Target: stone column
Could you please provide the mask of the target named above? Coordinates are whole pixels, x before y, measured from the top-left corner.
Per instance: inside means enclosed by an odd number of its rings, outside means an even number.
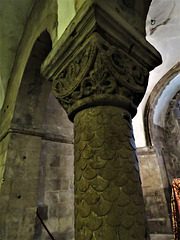
[[[139,175],[138,163],[136,155],[131,123],[131,117],[128,111],[116,106],[98,106],[85,109],[77,113],[74,120],[75,138],[75,230],[75,239],[89,240],[92,239],[117,240],[122,239],[136,239],[140,240],[148,239],[144,210],[144,206]]]
[[[69,118],[74,122],[75,172],[75,240],[82,240],[107,240],[130,240],[134,239],[141,240],[149,239],[147,230],[138,164],[131,122],[131,118],[136,114],[136,109],[144,94],[147,84],[149,70],[160,62],[160,57],[152,47],[145,41],[144,37],[116,13],[116,19],[113,18],[113,8],[109,5],[91,1],[84,4],[69,27],[54,48],[42,66],[42,74],[53,81],[53,92],[68,114]]]

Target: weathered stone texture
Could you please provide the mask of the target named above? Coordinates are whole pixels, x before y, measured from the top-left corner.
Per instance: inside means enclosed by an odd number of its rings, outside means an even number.
[[[151,240],[173,240],[173,235],[171,234],[152,234],[151,236],[150,234]]]
[[[54,95],[50,93],[45,111],[43,125],[43,129],[45,138],[42,142],[40,160],[39,178],[38,197],[38,206],[47,209],[47,215],[44,219],[42,213],[38,211],[48,229],[55,239],[72,240],[74,235],[73,233],[74,229],[73,228],[74,210],[73,206],[74,186],[73,184],[74,178],[73,156],[74,148],[72,140],[73,138],[73,124],[69,121],[65,112],[58,102]],[[47,233],[36,218],[36,222],[34,239],[43,240],[50,239]]]
[[[166,157],[166,161],[165,161],[168,177],[171,184],[174,178],[178,178],[180,175],[180,91],[178,91],[173,97],[170,102],[166,113],[165,123],[164,132],[164,143],[163,141],[164,149],[164,154]]]
[[[97,106],[80,111],[75,117],[74,121],[75,129],[75,219],[75,239],[87,240],[94,239],[105,239],[110,240],[121,239],[136,239],[141,240],[149,239],[146,229],[146,222],[144,214],[144,205],[139,175],[138,161],[136,156],[134,140],[132,130],[130,113],[120,108],[112,106]]]
[[[8,134],[5,138],[0,141],[0,189],[1,191],[1,186],[4,181],[3,176],[4,176],[4,172],[6,161],[7,152],[9,140],[9,136]]]
[[[21,240],[26,234],[27,239],[31,239],[33,235],[33,229],[36,212],[37,201],[38,181],[39,158],[41,146],[41,140],[39,137],[31,136],[26,136],[22,134],[9,134],[10,139],[7,154],[6,164],[3,177],[3,183],[1,188],[0,197],[1,206],[0,213],[0,218],[4,225],[2,229],[1,237],[8,240],[12,238],[16,238]]]
[[[57,1],[51,1],[41,0],[39,1],[34,1],[35,5],[28,19],[28,23],[26,25],[26,31],[24,31],[20,44],[15,57],[13,68],[10,68],[13,66],[8,67],[7,79],[2,80],[7,82],[9,79],[9,83],[4,102],[4,104],[0,112],[0,134],[5,135],[8,130],[11,126],[11,121],[13,117],[15,104],[16,104],[17,97],[23,74],[30,54],[34,44],[38,37],[43,32],[47,29],[51,36],[52,41],[56,42],[57,32],[56,24],[57,20]],[[27,11],[24,12],[23,5],[26,7],[26,11],[28,8],[26,3],[19,5],[20,1],[17,1],[18,5],[14,4],[14,1],[12,1],[14,6],[8,6],[7,10],[13,7],[16,9],[12,14],[11,19],[15,17],[15,21],[13,24],[17,21],[24,25],[26,21]],[[2,44],[4,48],[2,53],[5,51],[10,51],[11,54],[7,56],[4,63],[5,67],[4,69],[6,72],[7,64],[12,65],[12,49],[6,49],[6,45]],[[14,45],[18,46],[16,39],[20,37],[20,32],[13,28],[13,33],[17,36],[12,40]],[[21,12],[25,18],[20,20],[21,13],[17,10],[18,8],[22,10]],[[10,30],[7,28],[4,32],[5,33]],[[4,2],[5,6],[9,4],[5,1]],[[34,2],[29,0],[28,0],[27,3]],[[3,15],[7,12],[3,10]],[[12,69],[11,76],[10,73],[10,69]],[[10,74],[10,81],[8,76]],[[7,39],[3,39],[8,42]],[[6,25],[8,22],[4,24]],[[24,101],[21,102],[24,103]]]
[[[42,136],[28,135],[24,133],[10,133],[1,143],[1,155],[5,157],[7,153],[6,161],[0,168],[4,170],[1,178],[2,182],[2,186],[0,196],[0,225],[1,227],[0,236],[3,240],[18,239],[24,239],[25,235],[27,240],[31,238],[44,240],[48,238],[47,232],[40,225],[39,232],[34,235],[35,218],[38,223],[36,213],[37,207],[46,206],[47,216],[43,220],[54,237],[61,237],[67,240],[73,239],[73,217],[74,213],[73,206],[73,189],[73,154],[72,131],[72,125],[67,118],[64,111],[58,103],[59,111],[50,108],[57,105],[57,101],[54,96],[50,95],[53,100],[48,102],[47,111],[44,118],[44,123],[42,133],[44,137],[48,136],[48,140],[42,140]],[[55,130],[55,126],[60,129],[59,133]],[[60,135],[61,131],[66,135]],[[53,136],[51,140],[49,136]],[[49,122],[48,118],[52,119]],[[59,126],[57,121],[59,119]],[[10,139],[8,143],[9,135]]]
[[[44,114],[43,129],[46,134],[50,134],[53,137],[58,136],[59,139],[61,135],[62,137],[63,135],[63,141],[72,142],[73,142],[73,126],[71,122],[69,121],[66,113],[59,103],[56,99],[53,93],[51,92],[49,96],[45,112]],[[56,158],[54,155],[54,159]],[[56,155],[56,153],[53,154]]]
[[[73,144],[62,143],[58,142],[47,141],[43,141],[42,144],[40,163],[39,189],[38,204],[39,206],[43,204],[43,205],[47,206],[48,210],[47,219],[44,220],[44,222],[54,237],[59,233],[59,236],[63,234],[69,236],[73,236],[73,217],[74,213],[73,206],[73,195],[74,195],[72,186],[73,178]],[[46,229],[42,229],[39,239],[48,239]],[[63,238],[66,239],[71,239],[69,238]]]
[[[45,34],[41,35],[34,46],[24,73],[22,81],[16,101],[15,112],[13,112],[8,108],[9,113],[13,116],[10,129],[11,130],[7,130],[7,136],[0,144],[0,153],[3,157],[1,164],[1,172],[5,174],[1,176],[4,180],[1,190],[0,197],[1,208],[0,217],[1,233],[2,240],[9,240],[13,239],[24,240],[40,239],[45,240],[48,236],[46,232],[42,229],[42,225],[37,218],[37,209],[44,209],[43,218],[52,234],[61,234],[73,236],[73,205],[71,196],[68,197],[67,205],[59,201],[55,198],[58,194],[58,200],[61,191],[67,194],[73,192],[72,184],[73,180],[73,174],[71,174],[73,168],[72,157],[73,153],[72,130],[72,125],[68,120],[65,112],[61,108],[55,97],[50,92],[51,84],[40,76],[40,65],[50,49],[51,43],[49,36],[46,31]],[[65,225],[60,226],[60,221],[65,218],[69,219]],[[71,208],[68,207],[70,203]]]
[[[164,190],[164,188],[161,176],[160,168],[158,164],[156,155],[154,150],[151,146],[150,148],[139,148],[138,151],[138,155],[142,184],[143,194],[145,202],[147,219],[148,219],[148,224],[150,232],[151,233],[171,233],[171,229],[170,216],[168,210],[167,202]]]

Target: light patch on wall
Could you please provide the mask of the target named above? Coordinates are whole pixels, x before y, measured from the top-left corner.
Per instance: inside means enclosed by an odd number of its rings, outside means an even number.
[[[4,94],[5,96],[4,92],[4,88],[3,83],[1,79],[1,74],[0,77],[0,110],[2,107],[4,99]]]
[[[157,29],[158,28],[163,25],[166,25],[169,20],[171,19],[175,6],[175,0],[170,0],[172,1],[166,0],[153,0],[151,4],[147,18],[146,24],[146,28],[147,36],[150,35],[152,35]]]
[[[150,72],[149,80],[147,89],[144,97],[140,105],[139,105],[137,114],[133,120],[133,124],[137,147],[142,147],[146,145],[145,141],[143,121],[143,117],[145,107],[148,99],[153,89],[161,78],[174,66],[179,62],[180,36],[179,32],[180,32],[180,0],[153,0],[148,13],[146,23],[146,29],[147,35],[146,37],[147,41],[151,43],[160,53],[162,57],[163,63]],[[150,35],[151,28],[156,28],[156,30]],[[171,19],[167,21],[168,17]]]
[[[74,0],[60,0],[56,1],[58,2],[58,37],[59,39],[75,15],[75,13]]]
[[[77,12],[86,0],[75,0],[75,8]]]
[[[155,105],[153,120],[154,124],[155,124],[161,127],[164,127],[164,123],[165,117],[169,104],[169,102],[173,97],[180,89],[180,74],[179,74],[174,78],[170,81],[170,82],[164,89],[161,95],[158,100],[156,107]]]
[[[30,13],[32,7],[35,0],[28,0],[24,1],[20,0],[0,0],[0,35],[1,33],[0,42],[0,65],[1,69],[0,76],[1,77],[0,82],[0,109],[2,107],[7,86],[10,76],[13,65],[13,64],[17,49],[19,43],[28,17]]]

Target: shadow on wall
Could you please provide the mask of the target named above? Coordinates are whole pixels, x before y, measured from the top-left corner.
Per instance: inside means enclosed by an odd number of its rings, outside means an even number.
[[[25,180],[23,175],[21,181],[26,183],[23,187],[28,193],[29,189],[33,182],[33,194],[26,204],[22,201],[28,201],[21,196],[21,204],[26,206],[23,211],[24,212],[30,209],[33,211],[38,209],[39,217],[31,218],[31,222],[27,226],[28,230],[31,226],[31,231],[33,235],[33,239],[47,239],[50,235],[57,239],[66,239],[66,235],[69,239],[73,239],[74,229],[73,230],[74,208],[73,200],[74,192],[73,176],[74,171],[73,166],[73,125],[68,119],[67,115],[51,91],[51,83],[42,77],[40,73],[40,68],[42,63],[50,51],[52,46],[50,35],[45,31],[39,36],[34,45],[27,63],[23,76],[18,95],[11,127],[16,136],[22,139],[18,146],[16,142],[16,149],[23,152],[23,163],[24,169],[20,169],[24,172],[29,172]],[[27,136],[28,140],[23,140],[22,136]],[[20,192],[22,186],[18,186]],[[31,200],[33,196],[33,204]]]
[[[28,152],[26,149],[24,152],[25,170],[29,172],[28,180],[29,182],[35,181],[34,187],[36,203],[36,209],[38,209],[39,216],[31,223],[35,226],[33,239],[46,239],[51,236],[57,239],[66,239],[66,235],[69,239],[73,238],[73,221],[74,217],[73,200],[74,193],[73,174],[73,125],[68,119],[67,115],[51,91],[51,83],[45,79],[40,75],[40,68],[42,63],[47,56],[52,47],[50,36],[46,30],[39,36],[34,45],[25,69],[16,104],[12,124],[13,131],[22,134],[35,137],[39,139],[39,148],[33,147],[33,139],[29,141],[33,148]],[[32,207],[29,199],[28,208]],[[28,188],[28,182],[26,188]]]

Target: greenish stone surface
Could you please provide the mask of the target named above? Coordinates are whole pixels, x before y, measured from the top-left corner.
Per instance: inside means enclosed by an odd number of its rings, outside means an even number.
[[[75,141],[75,239],[82,240],[99,239],[110,240],[134,240],[132,239],[143,240],[148,239],[144,210],[144,206],[139,173],[138,162],[135,150],[135,146],[131,123],[131,118],[128,112],[120,108],[112,106],[97,106],[80,111],[74,118]]]

